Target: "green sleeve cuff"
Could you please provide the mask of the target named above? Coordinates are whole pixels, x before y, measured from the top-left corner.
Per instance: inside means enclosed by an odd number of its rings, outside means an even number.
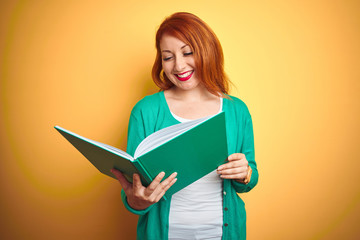
[[[123,189],[121,191],[121,197],[124,205],[127,210],[134,214],[139,215],[143,215],[147,213],[152,207],[154,205],[152,205],[147,208],[143,210],[138,210],[134,209],[129,205],[127,201],[127,197]]]
[[[239,182],[235,180],[231,180],[232,184],[235,189],[236,192],[239,193],[243,193],[248,192],[257,185],[258,181],[258,172],[256,168],[253,168],[253,166],[249,166],[253,169],[250,181],[248,184],[244,184]]]

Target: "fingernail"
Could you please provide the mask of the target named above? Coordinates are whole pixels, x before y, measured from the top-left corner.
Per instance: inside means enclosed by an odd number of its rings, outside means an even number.
[[[177,176],[177,172],[174,172],[173,175],[174,177]]]
[[[219,171],[223,170],[222,169],[222,166],[220,166],[216,169]]]
[[[164,177],[165,176],[165,172],[161,172],[160,175],[160,177]]]

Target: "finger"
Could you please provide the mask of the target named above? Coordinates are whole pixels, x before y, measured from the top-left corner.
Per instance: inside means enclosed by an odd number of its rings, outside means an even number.
[[[156,197],[158,195],[163,191],[165,190],[163,189],[167,189],[165,191],[171,187],[174,183],[173,181],[177,175],[176,171],[175,173],[172,174],[166,179],[159,184],[158,185],[151,194],[151,195]]]
[[[165,172],[160,172],[151,183],[146,189],[147,193],[149,193],[149,195],[153,192],[160,183],[164,176],[165,176]]]
[[[239,167],[244,166],[246,166],[246,163],[243,158],[242,160],[232,161],[219,166],[217,169],[219,171],[226,169]]]
[[[226,179],[236,179],[234,180],[240,179],[238,180],[243,179],[245,179],[247,175],[247,173],[241,173],[237,174],[233,174],[225,175],[220,175],[221,178]]]
[[[162,191],[158,194],[155,200],[156,202],[160,201],[160,200],[169,188],[174,185],[177,180],[177,178],[174,178]]]
[[[170,187],[174,185],[177,180],[177,178],[173,178],[176,176],[176,173],[173,174],[168,177],[170,178],[168,178],[162,182],[156,190],[152,193],[151,197],[154,198],[155,198],[155,202],[158,202],[163,196]],[[169,180],[170,182],[167,181]],[[167,185],[164,185],[165,184]]]
[[[247,173],[248,169],[246,166],[240,166],[242,167],[231,168],[218,171],[216,172],[219,174],[224,175],[239,174],[243,173]]]
[[[123,174],[123,173],[118,170],[114,168],[113,169],[109,170],[113,173],[120,183],[125,192],[130,188],[131,188],[131,183],[127,180]]]
[[[240,160],[241,159],[245,158],[245,155],[241,153],[233,153],[235,154],[230,154],[232,155],[228,156],[228,161]]]
[[[175,178],[171,180],[171,182],[164,187],[162,192],[164,192],[165,193],[170,187],[174,185],[177,180],[177,178]]]
[[[166,179],[159,184],[163,187],[163,188],[169,184],[176,178],[177,174],[177,172],[172,173],[167,179]]]
[[[141,188],[143,187],[139,174],[134,173],[133,176],[133,190],[136,191]]]

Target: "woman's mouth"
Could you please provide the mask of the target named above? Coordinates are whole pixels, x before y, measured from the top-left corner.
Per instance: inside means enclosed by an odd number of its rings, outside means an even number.
[[[178,80],[182,81],[186,81],[190,79],[193,74],[194,71],[192,70],[190,71],[189,71],[179,74],[175,74],[175,76],[176,76]]]

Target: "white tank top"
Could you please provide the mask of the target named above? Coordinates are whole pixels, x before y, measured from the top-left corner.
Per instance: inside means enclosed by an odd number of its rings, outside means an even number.
[[[176,193],[172,196],[171,201],[169,219],[169,240],[184,240],[195,239],[220,240],[222,236],[223,214],[223,204],[222,193],[223,181],[216,172],[215,170],[204,177]],[[190,121],[190,120],[179,117],[172,113],[173,116],[180,122]],[[220,98],[221,101],[219,113],[222,111],[223,99]]]

